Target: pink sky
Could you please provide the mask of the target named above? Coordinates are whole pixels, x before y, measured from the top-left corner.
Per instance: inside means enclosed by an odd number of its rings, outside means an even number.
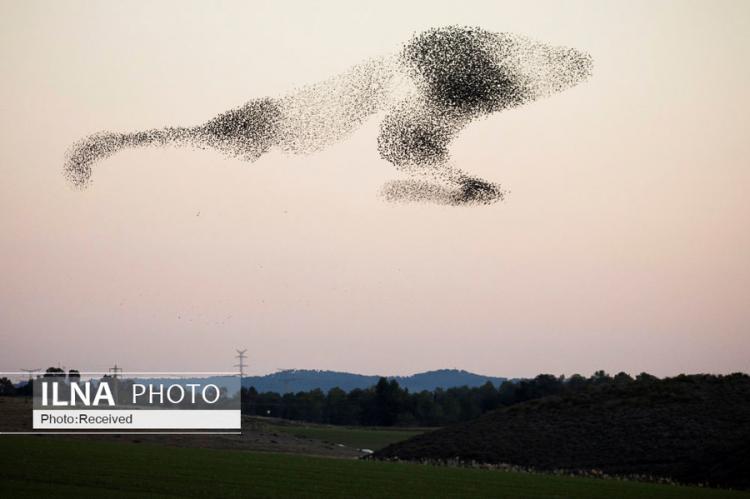
[[[750,371],[750,167],[750,64],[750,2],[482,2],[471,8],[460,2],[301,3],[296,6],[241,2],[3,2],[0,26],[3,104],[0,116],[0,371],[60,364],[85,370],[104,370],[115,362],[131,370],[228,370],[236,347],[247,347],[251,374],[282,368],[312,368],[390,374],[454,367],[492,375],[527,376],[543,372],[588,374],[596,370],[657,373]],[[377,155],[377,117],[347,140],[313,156],[268,155],[252,165],[211,152],[180,149],[126,151],[98,165],[91,188],[80,193],[67,186],[61,173],[64,151],[73,141],[98,130],[129,131],[169,125],[193,125],[257,96],[276,95],[335,74],[365,58],[394,50],[415,31],[447,24],[479,25],[488,30],[513,32],[592,53],[595,76],[577,88],[468,126],[451,151],[457,165],[512,190],[505,203],[482,208],[386,204],[377,197],[382,184],[401,175]]]

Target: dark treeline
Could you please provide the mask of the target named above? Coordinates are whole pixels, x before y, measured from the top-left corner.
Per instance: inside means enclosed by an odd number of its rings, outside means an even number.
[[[275,392],[258,393],[253,386],[243,390],[243,413],[251,415],[268,416],[319,423],[340,425],[389,426],[439,426],[473,419],[491,410],[542,397],[597,390],[610,386],[634,383],[647,383],[658,378],[645,373],[634,378],[623,372],[612,377],[603,371],[598,371],[590,377],[575,375],[568,377],[542,374],[532,379],[516,381],[506,381],[498,387],[489,382],[477,388],[461,387],[411,393],[400,387],[397,381],[381,378],[375,386],[367,389],[354,389],[348,393],[336,387],[325,393],[320,389],[281,395]]]
[[[653,382],[656,377],[643,373],[634,378],[624,372],[611,376],[603,371],[598,371],[588,378],[577,374],[569,377],[542,374],[532,379],[503,382],[499,387],[488,382],[478,388],[460,387],[430,391],[411,392],[401,387],[395,379],[380,378],[376,385],[366,389],[355,389],[348,392],[335,387],[326,393],[319,389],[282,395],[275,392],[257,392],[254,387],[242,388],[242,412],[248,415],[267,416],[318,423],[341,425],[384,426],[440,426],[472,420],[489,411],[543,397],[596,391],[609,387],[618,387]],[[0,378],[0,395],[31,395],[31,384],[15,386],[8,380]],[[42,375],[46,377],[65,377],[65,372],[57,368],[50,368]],[[77,371],[72,370],[67,374],[70,379],[81,378]]]
[[[22,382],[16,385],[11,380],[6,377],[0,377],[0,396],[32,396],[32,382]],[[35,377],[66,379],[69,381],[78,381],[81,377],[79,371],[75,369],[71,369],[66,373],[63,369],[55,367],[50,367],[42,374]]]

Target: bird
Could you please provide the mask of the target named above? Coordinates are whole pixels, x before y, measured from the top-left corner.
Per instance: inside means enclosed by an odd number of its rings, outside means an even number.
[[[387,182],[379,192],[386,201],[421,201],[452,205],[491,204],[504,199],[507,191],[501,184],[481,179],[457,167],[451,159],[449,147],[459,132],[470,123],[495,113],[520,106],[569,88],[589,78],[592,73],[593,61],[590,55],[576,49],[545,44],[517,34],[492,32],[479,27],[444,26],[417,33],[391,53],[366,59],[348,70],[317,83],[301,87],[285,95],[255,98],[195,126],[174,126],[135,132],[98,132],[73,144],[66,154],[64,172],[71,184],[82,189],[89,184],[94,164],[120,150],[133,147],[174,145],[216,149],[228,156],[254,162],[273,149],[294,154],[312,154],[347,137],[373,115],[381,114],[377,144],[379,155],[410,178]]]

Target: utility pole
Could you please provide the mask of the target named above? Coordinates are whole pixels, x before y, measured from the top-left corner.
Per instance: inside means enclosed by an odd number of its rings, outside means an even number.
[[[237,355],[234,357],[237,358],[239,363],[233,366],[239,368],[241,385],[244,377],[244,369],[246,366],[244,361],[245,361],[247,349],[242,350],[236,349]]]

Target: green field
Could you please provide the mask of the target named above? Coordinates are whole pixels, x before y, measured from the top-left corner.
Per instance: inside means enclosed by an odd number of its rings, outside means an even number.
[[[563,477],[535,474],[439,467],[422,465],[320,458],[293,455],[169,447],[131,443],[117,443],[48,437],[0,436],[0,497],[16,498],[31,497],[201,497],[347,497],[406,497],[611,498],[694,498],[749,497],[743,493],[622,481]]]
[[[313,426],[273,426],[274,429],[288,433],[298,437],[315,439],[334,444],[342,444],[351,448],[378,450],[390,444],[404,440],[423,433],[425,430],[392,430],[376,428],[360,428]]]

